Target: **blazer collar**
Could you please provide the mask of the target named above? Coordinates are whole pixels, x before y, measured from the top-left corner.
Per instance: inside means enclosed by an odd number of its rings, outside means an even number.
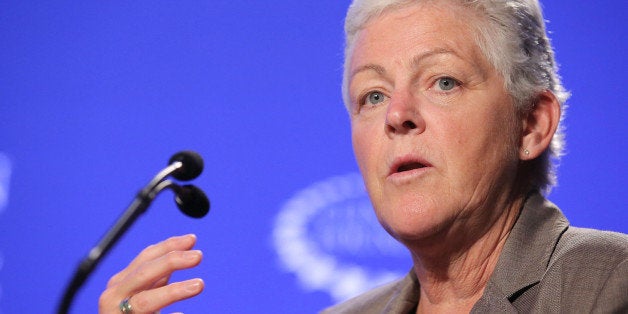
[[[473,308],[472,312],[484,313],[489,310],[505,313],[518,313],[511,303],[510,298],[539,282],[543,277],[557,243],[563,233],[569,226],[568,221],[556,206],[547,200],[538,191],[529,195],[518,218],[505,244],[495,269],[486,287],[483,295]],[[412,269],[407,276],[400,282],[382,313],[409,313],[415,311],[418,300],[420,285]]]
[[[492,292],[500,294],[507,299],[517,295],[521,291],[539,282],[542,278],[548,266],[553,252],[560,237],[567,229],[569,224],[566,218],[554,204],[547,200],[539,192],[534,192],[528,198],[505,244],[495,269],[489,281],[484,295]]]

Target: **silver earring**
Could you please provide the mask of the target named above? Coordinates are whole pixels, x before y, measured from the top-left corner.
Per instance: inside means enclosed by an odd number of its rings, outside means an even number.
[[[524,152],[524,153],[527,157],[530,153],[529,150],[525,149]]]

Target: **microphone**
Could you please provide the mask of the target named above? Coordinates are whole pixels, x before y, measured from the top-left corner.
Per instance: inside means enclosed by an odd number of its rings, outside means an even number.
[[[58,309],[58,313],[67,313],[76,293],[100,261],[140,215],[145,212],[157,195],[166,188],[173,190],[177,207],[186,215],[195,218],[201,218],[209,212],[210,204],[209,200],[203,191],[194,185],[186,185],[180,186],[176,183],[165,178],[171,176],[180,181],[189,181],[199,176],[203,170],[203,158],[194,151],[180,151],[171,157],[166,168],[162,170],[137,194],[135,198],[125,211],[94,248],[92,248],[76,269],[73,277],[66,289]]]
[[[175,202],[180,210],[185,214],[193,218],[202,218],[209,212],[210,204],[209,200],[203,191],[197,187],[193,185],[185,185],[180,187],[180,190],[176,192]]]
[[[185,185],[181,186],[169,180],[164,180],[154,189],[158,193],[167,188],[173,190],[175,198],[175,202],[180,210],[182,212],[186,215],[193,218],[202,218],[209,212],[210,206],[210,201],[202,190],[193,185]]]
[[[181,162],[182,166],[173,172],[172,176],[178,180],[183,181],[188,181],[193,179],[197,177],[202,173],[204,165],[203,160],[200,155],[195,152],[187,150],[188,151],[182,151],[172,156],[169,161],[169,164],[172,164],[176,162]]]

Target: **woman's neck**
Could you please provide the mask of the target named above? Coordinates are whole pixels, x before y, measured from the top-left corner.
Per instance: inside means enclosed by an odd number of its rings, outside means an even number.
[[[431,245],[419,245],[410,247],[414,262],[414,270],[420,283],[421,289],[420,301],[416,313],[469,312],[482,295],[491,275],[497,264],[500,255],[507,238],[520,212],[524,199],[522,197],[515,200],[492,222],[488,228],[478,234],[469,233],[458,236],[450,234],[439,239]]]

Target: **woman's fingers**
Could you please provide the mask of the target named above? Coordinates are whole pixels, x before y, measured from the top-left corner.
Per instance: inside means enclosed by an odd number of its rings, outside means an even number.
[[[168,277],[175,271],[190,268],[198,265],[202,259],[202,252],[198,250],[192,250],[188,251],[172,251],[156,259],[146,262],[140,266],[134,271],[130,273],[116,286],[116,290],[123,295],[127,296],[135,294],[143,290],[150,289],[161,279]]]
[[[162,278],[161,278],[155,282],[151,288],[156,288],[161,287],[167,285],[170,280],[170,275],[167,276]]]
[[[202,280],[196,279],[168,284],[168,280],[174,271],[196,267],[202,261],[202,252],[198,250],[191,250],[197,240],[193,234],[183,236],[173,237],[145,249],[124,269],[110,279],[106,289],[101,295],[99,301],[99,313],[120,313],[119,305],[122,300],[129,297],[129,303],[133,308],[133,313],[153,312],[174,302],[194,296],[201,292],[204,286]]]
[[[167,306],[178,301],[193,297],[199,294],[204,288],[204,282],[197,278],[171,284],[157,288],[140,292],[128,298],[128,302],[134,314],[147,313],[154,313]],[[115,298],[105,293],[110,290],[106,290],[101,296],[99,306],[99,314],[116,314],[120,313],[119,304],[126,298]]]
[[[175,302],[189,298],[198,295],[204,289],[204,282],[198,278],[175,283],[174,283],[158,288],[140,292],[134,295],[129,300],[129,304],[131,305],[134,314],[141,313],[153,313]]]
[[[108,282],[107,287],[115,286],[123,280],[130,273],[135,271],[143,264],[151,260],[159,258],[172,251],[183,251],[191,249],[196,244],[196,236],[192,233],[187,235],[172,237],[161,242],[147,247],[124,269],[112,277]]]

